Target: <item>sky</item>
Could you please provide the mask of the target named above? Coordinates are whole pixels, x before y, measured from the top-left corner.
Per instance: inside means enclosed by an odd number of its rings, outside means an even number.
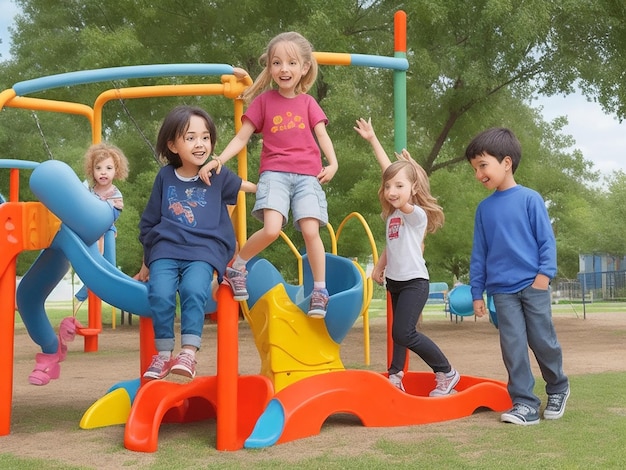
[[[605,113],[597,103],[589,102],[581,93],[565,96],[541,97],[531,103],[533,107],[540,108],[545,120],[550,121],[560,116],[566,116],[569,124],[563,128],[563,132],[573,137],[576,142],[574,147],[582,151],[585,159],[593,162],[595,169],[606,175],[618,170],[626,171],[626,122],[620,123],[615,116]],[[2,14],[0,18],[0,60],[7,60],[10,56],[9,52],[10,40],[7,28],[13,24],[13,18],[18,12],[18,8],[12,0],[0,0],[0,10]]]

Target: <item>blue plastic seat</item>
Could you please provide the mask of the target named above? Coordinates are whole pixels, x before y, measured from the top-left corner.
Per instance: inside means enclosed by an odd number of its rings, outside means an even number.
[[[324,320],[329,333],[335,342],[341,343],[359,316],[363,306],[363,278],[351,259],[327,253],[326,258],[326,285],[330,296],[327,314]],[[277,284],[283,284],[290,300],[304,312],[308,311],[311,293],[313,289],[313,280],[308,258],[304,254],[303,259],[303,285],[295,285],[287,283],[277,269],[268,260],[255,258],[247,264],[248,276],[247,288],[249,293],[248,306],[250,310],[260,298]]]

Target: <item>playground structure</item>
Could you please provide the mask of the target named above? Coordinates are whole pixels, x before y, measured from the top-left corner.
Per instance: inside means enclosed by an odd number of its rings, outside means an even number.
[[[453,396],[428,398],[434,373],[406,372],[404,394],[389,383],[384,372],[346,370],[340,360],[340,343],[360,315],[364,318],[364,331],[367,336],[367,309],[372,296],[372,282],[357,264],[336,254],[342,227],[353,218],[361,222],[370,239],[375,263],[378,255],[367,224],[359,214],[351,213],[341,222],[335,236],[331,225],[332,250],[327,255],[327,283],[331,295],[325,320],[315,320],[303,315],[300,306],[306,305],[313,285],[306,258],[296,253],[301,277],[298,285],[288,284],[267,260],[257,259],[249,265],[249,301],[243,305],[244,316],[251,326],[263,364],[259,375],[239,376],[237,349],[239,306],[226,286],[220,286],[213,309],[217,312],[218,336],[217,375],[197,378],[188,384],[154,381],[145,383],[140,379],[118,383],[86,411],[79,425],[85,429],[125,423],[124,445],[133,451],[154,452],[158,446],[158,432],[161,422],[185,422],[216,418],[218,451],[267,446],[317,434],[329,415],[340,412],[356,414],[365,426],[395,426],[428,423],[470,416],[479,406],[501,411],[511,406],[505,383],[463,375]],[[154,351],[146,287],[112,267],[97,250],[96,243],[112,222],[107,204],[84,195],[87,190],[68,166],[55,160],[38,163],[0,159],[0,168],[10,168],[10,191],[8,202],[0,204],[0,294],[0,436],[9,434],[12,394],[15,303],[15,257],[23,250],[44,250],[21,282],[17,294],[18,307],[34,342],[55,352],[59,347],[57,337],[45,313],[44,301],[71,263],[90,290],[88,325],[76,331],[85,338],[85,352],[95,352],[101,327],[101,299],[116,307],[140,315],[140,372],[146,368]],[[110,100],[163,96],[220,95],[233,100],[235,128],[240,127],[243,104],[238,98],[251,79],[236,80],[229,64],[174,64],[126,67],[70,73],[21,82],[0,94],[0,109],[5,106],[82,115],[91,121],[93,143],[101,140],[103,106]],[[406,146],[406,18],[403,12],[396,13],[394,58],[340,53],[314,53],[320,65],[355,65],[393,69],[397,151]],[[221,75],[221,84],[176,85],[114,89],[101,93],[92,107],[23,96],[56,87],[118,79],[180,75]],[[240,245],[246,237],[245,201],[241,193],[232,219]],[[30,186],[40,202],[19,202],[19,171],[31,170]],[[238,157],[238,171],[242,178],[248,178],[245,148]],[[369,337],[364,338],[367,364],[369,360]],[[83,222],[88,215],[91,222],[87,227]],[[374,398],[380,407],[371,407]]]

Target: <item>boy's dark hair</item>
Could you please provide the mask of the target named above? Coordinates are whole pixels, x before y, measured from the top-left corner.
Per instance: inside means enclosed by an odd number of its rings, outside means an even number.
[[[157,137],[156,150],[157,154],[161,160],[164,160],[176,168],[182,167],[182,161],[179,155],[172,152],[168,147],[168,143],[185,134],[188,128],[192,116],[199,116],[205,121],[211,140],[211,148],[208,154],[212,154],[216,144],[217,138],[217,132],[215,123],[209,114],[202,108],[184,105],[173,108],[165,118],[162,124]]]
[[[473,138],[466,148],[465,155],[468,161],[484,154],[488,154],[494,157],[500,162],[508,155],[512,161],[512,173],[515,173],[521,159],[521,144],[512,131],[506,128],[491,128],[482,132]]]

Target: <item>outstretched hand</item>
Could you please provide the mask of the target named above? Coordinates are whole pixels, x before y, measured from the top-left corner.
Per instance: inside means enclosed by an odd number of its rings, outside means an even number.
[[[363,118],[359,118],[356,122],[354,129],[362,138],[368,141],[372,140],[375,136],[374,128],[371,123],[371,117],[367,121]]]

